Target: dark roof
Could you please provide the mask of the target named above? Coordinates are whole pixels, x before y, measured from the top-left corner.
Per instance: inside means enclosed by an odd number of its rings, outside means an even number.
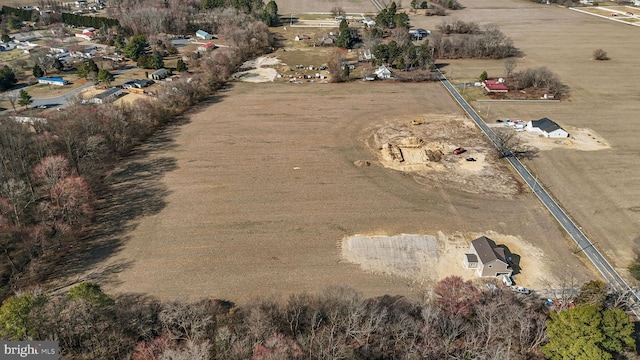
[[[474,254],[466,253],[468,254],[465,254],[467,262],[470,263],[477,263],[478,260],[476,255]]]
[[[101,93],[94,96],[94,98],[103,99],[104,99],[112,95],[117,93],[120,89],[116,87],[113,87]]]
[[[545,117],[538,120],[532,120],[532,127],[535,127],[540,129],[547,133],[550,133],[561,128],[558,124],[551,120]]]
[[[496,246],[494,241],[484,236],[483,236],[476,239],[471,242],[482,264],[486,264],[496,260],[500,260],[506,263],[504,256],[500,256],[496,251]],[[502,251],[503,255],[505,253]]]

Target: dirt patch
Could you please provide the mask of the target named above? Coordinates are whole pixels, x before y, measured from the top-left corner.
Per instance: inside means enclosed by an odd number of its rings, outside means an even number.
[[[516,135],[521,143],[533,147],[538,150],[545,151],[556,149],[562,149],[584,151],[593,151],[610,149],[609,143],[602,137],[597,134],[593,130],[585,128],[577,128],[573,126],[564,126],[565,130],[570,133],[568,138],[548,138],[535,133],[524,131],[517,131]],[[509,132],[514,130],[503,124],[489,124],[490,127],[502,129],[507,128]]]
[[[479,278],[475,269],[467,269],[464,264],[464,254],[469,252],[471,241],[481,236],[487,236],[493,240],[499,245],[504,245],[518,258],[517,263],[519,271],[514,277],[518,284],[534,289],[542,289],[548,284],[547,277],[551,272],[548,266],[544,261],[544,254],[542,250],[518,236],[500,234],[494,231],[488,231],[483,233],[454,233],[449,235],[439,232],[435,235],[402,234],[393,236],[379,235],[356,235],[344,238],[341,244],[342,256],[345,260],[360,266],[363,270],[381,274],[400,276],[416,283],[423,285],[441,280],[449,276],[459,276],[465,279],[472,280]]]
[[[420,125],[413,125],[410,119],[389,121],[372,129],[373,134],[367,139],[369,147],[377,153],[379,161],[385,167],[412,174],[419,183],[429,186],[452,188],[470,193],[489,194],[500,196],[512,196],[518,193],[518,183],[512,174],[499,165],[494,148],[481,137],[474,136],[478,131],[467,117],[438,114],[421,114],[416,117],[427,119],[425,123]],[[452,151],[459,147],[464,147],[465,152],[457,155]]]
[[[278,74],[277,69],[266,66],[272,66],[280,64],[281,62],[277,57],[259,57],[257,59],[245,62],[241,67],[241,69],[251,69],[249,70],[241,71],[233,74],[234,78],[244,82],[258,83],[271,81],[272,83],[276,78]]]
[[[255,84],[236,82],[215,102],[189,115],[188,123],[159,134],[125,162],[109,177],[113,207],[101,206],[99,224],[118,224],[112,229],[104,229],[102,242],[117,244],[104,262],[95,261],[91,277],[111,293],[133,292],[150,294],[162,299],[194,299],[206,296],[229,299],[240,304],[272,293],[284,295],[306,291],[316,293],[331,285],[348,285],[368,296],[394,294],[420,298],[423,282],[396,275],[365,271],[341,257],[340,240],[353,234],[427,234],[484,233],[487,228],[521,238],[543,250],[547,260],[563,272],[592,274],[570,250],[570,245],[533,195],[524,193],[509,197],[466,192],[447,187],[439,177],[447,171],[429,171],[430,182],[412,173],[381,166],[377,149],[367,146],[377,129],[407,124],[419,115],[426,118],[425,131],[431,126],[428,114],[449,114],[454,120],[462,113],[439,83],[403,84],[392,83],[300,84],[294,87],[276,82]],[[463,146],[487,146],[478,129],[461,124],[469,136]],[[391,99],[385,106],[380,106],[381,99]],[[447,251],[438,253],[440,260],[447,256]],[[127,204],[125,214],[121,204]]]

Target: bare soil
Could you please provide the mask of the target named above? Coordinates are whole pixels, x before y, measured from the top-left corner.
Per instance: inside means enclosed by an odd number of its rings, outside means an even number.
[[[395,294],[418,296],[430,280],[464,272],[460,255],[476,235],[488,235],[522,257],[521,285],[536,287],[550,279],[567,276],[585,279],[598,276],[534,197],[524,189],[513,192],[501,187],[514,177],[509,169],[483,152],[488,148],[477,129],[465,125],[464,115],[439,84],[355,83],[345,84],[237,83],[188,117],[186,124],[168,130],[144,147],[111,178],[114,194],[133,209],[103,241],[111,245],[105,261],[95,266],[93,275],[110,291],[143,292],[167,299],[212,296],[242,302],[270,293],[317,292],[329,285],[343,284],[354,287],[366,295]],[[572,132],[577,128],[611,147],[596,151],[566,144],[544,147],[528,165],[622,274],[640,243],[640,190],[637,186],[639,151],[634,117],[640,110],[634,80],[640,76],[640,59],[628,42],[638,29],[561,8],[520,1],[477,0],[465,4],[465,10],[452,12],[451,18],[489,23],[500,19],[500,27],[524,53],[516,70],[546,65],[572,88],[569,101],[541,103],[473,103],[492,123],[497,118],[532,120],[547,116]],[[409,234],[436,238],[439,252],[427,251],[437,269],[418,266],[437,275],[412,277],[401,262],[398,271],[377,269],[376,264],[346,256],[343,240],[357,234],[369,236]],[[460,122],[460,133],[481,161],[471,165],[445,159],[442,166],[425,161],[420,152],[410,150],[409,165],[386,160],[378,144],[421,145],[425,150],[450,150],[462,140],[445,138],[437,132],[428,133],[431,119],[442,117],[441,131],[454,128],[445,124]],[[475,79],[486,69],[491,77],[504,76],[504,61],[452,60],[443,69],[453,78]],[[468,172],[467,180],[489,168],[498,177],[485,180],[496,185],[480,190],[450,182]],[[439,17],[411,17],[413,26],[432,29],[443,20]],[[590,60],[595,48],[604,48],[612,59],[605,63]],[[408,123],[419,116],[428,119],[425,128],[411,128]],[[116,205],[104,204],[106,213]],[[406,249],[419,248],[420,240]]]
[[[186,124],[166,130],[111,176],[112,197],[102,208],[106,219],[122,212],[122,200],[130,210],[116,224],[121,231],[107,231],[102,240],[109,251],[104,262],[94,266],[88,277],[100,281],[108,291],[146,293],[165,299],[189,299],[210,296],[242,302],[271,293],[318,292],[331,285],[348,285],[368,295],[395,294],[419,297],[433,276],[419,280],[392,272],[382,273],[365,270],[343,258],[341,247],[343,238],[357,234],[386,235],[403,234],[460,234],[468,242],[473,234],[506,234],[534,245],[535,251],[523,246],[518,248],[529,263],[522,273],[532,275],[523,285],[541,284],[537,275],[550,267],[587,277],[593,274],[573,252],[572,246],[530,193],[498,195],[500,186],[470,193],[448,184],[449,172],[475,174],[452,161],[451,168],[437,172],[443,177],[416,174],[383,166],[380,151],[370,144],[375,134],[389,133],[384,124],[395,123],[399,127],[422,115],[428,123],[410,129],[425,132],[422,137],[430,143],[429,130],[442,116],[442,132],[454,125],[464,127],[471,150],[480,153],[488,148],[477,129],[467,125],[458,107],[439,84],[364,83],[360,81],[347,84],[236,83],[209,104],[190,115]],[[446,250],[439,257],[437,278],[460,273],[462,256]],[[503,163],[484,163],[506,179],[514,178]]]

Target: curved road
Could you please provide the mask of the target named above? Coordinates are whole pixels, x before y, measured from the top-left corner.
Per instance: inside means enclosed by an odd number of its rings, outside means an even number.
[[[640,317],[635,308],[640,302],[638,297],[581,230],[544,188],[517,157],[508,152],[506,158],[512,166],[563,228],[571,237],[603,276],[611,285],[614,289],[628,294],[630,302],[633,306],[632,310],[637,317]],[[443,74],[439,71],[439,79],[448,91],[458,103],[496,147],[498,143],[497,138],[495,134],[476,112],[456,90],[454,87]]]

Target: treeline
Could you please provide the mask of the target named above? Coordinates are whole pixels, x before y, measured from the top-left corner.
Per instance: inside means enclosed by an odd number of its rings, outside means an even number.
[[[260,20],[269,25],[276,25],[279,21],[277,13],[278,9],[275,1],[270,1],[265,4],[262,0],[240,1],[223,1],[203,2],[195,1],[185,2],[181,0],[166,0],[161,2],[154,0],[129,1],[125,0],[112,0],[107,10],[110,17],[119,19],[121,26],[135,34],[142,34],[151,37],[161,33],[170,34],[182,34],[193,33],[200,28],[212,34],[218,33],[217,27],[224,24],[215,19],[222,18],[227,18],[235,13],[239,13],[252,16],[255,20]]]
[[[460,21],[452,23],[444,23],[439,26],[440,32],[431,35],[430,39],[430,43],[434,50],[434,57],[440,59],[475,58],[501,59],[518,55],[519,51],[513,44],[512,40],[501,32],[497,25],[493,24],[489,24],[480,29],[473,23],[466,24]]]
[[[33,19],[34,11],[11,7],[9,6],[3,5],[2,8],[2,13],[5,14],[12,15],[18,18],[19,20],[24,21],[33,21]]]
[[[5,300],[0,309],[0,338],[10,340],[59,340],[63,359],[125,359],[144,360],[167,359],[201,360],[210,359],[284,359],[528,359],[600,359],[625,358],[635,347],[633,324],[622,310],[610,306],[603,282],[594,281],[584,284],[572,307],[559,307],[550,312],[537,297],[517,294],[505,287],[481,288],[458,277],[449,277],[438,282],[423,301],[412,301],[400,296],[365,297],[349,288],[339,287],[328,288],[320,295],[294,294],[285,299],[272,297],[261,299],[239,307],[228,301],[205,299],[191,303],[178,301],[162,302],[140,295],[107,296],[96,284],[82,283],[71,288],[67,294],[49,296],[36,292],[21,294]]]
[[[181,113],[215,93],[244,61],[268,51],[271,45],[267,25],[249,16],[234,12],[232,16],[218,18],[225,25],[220,27],[233,46],[219,50],[190,64],[194,68],[200,65],[203,71],[191,80],[177,81],[157,94],[158,100],[142,100],[130,105],[115,105],[111,104],[88,106],[77,103],[70,105],[64,111],[52,113],[47,121],[30,124],[18,123],[5,116],[0,119],[0,251],[2,258],[0,262],[0,300],[17,290],[55,276],[59,265],[70,261],[82,245],[81,241],[94,224],[96,194],[109,199],[109,194],[104,192],[104,176],[115,162]]]
[[[101,28],[106,27],[108,28],[121,25],[117,19],[94,16],[90,16],[78,15],[70,13],[62,13],[62,20],[65,24],[73,26],[82,27],[88,27]]]
[[[0,309],[0,333],[4,339],[23,340],[60,340],[62,359],[190,359],[434,359],[457,358],[543,359],[540,349],[545,340],[546,309],[509,291],[483,292],[459,278],[447,278],[436,286],[433,299],[426,302],[416,302],[397,296],[366,298],[349,288],[330,288],[320,295],[298,294],[285,299],[266,298],[238,308],[225,301],[206,299],[194,303],[174,302],[163,303],[146,297],[129,295],[109,297],[93,284],[83,284],[73,287],[68,295],[49,297],[35,293],[24,294],[7,300]]]

